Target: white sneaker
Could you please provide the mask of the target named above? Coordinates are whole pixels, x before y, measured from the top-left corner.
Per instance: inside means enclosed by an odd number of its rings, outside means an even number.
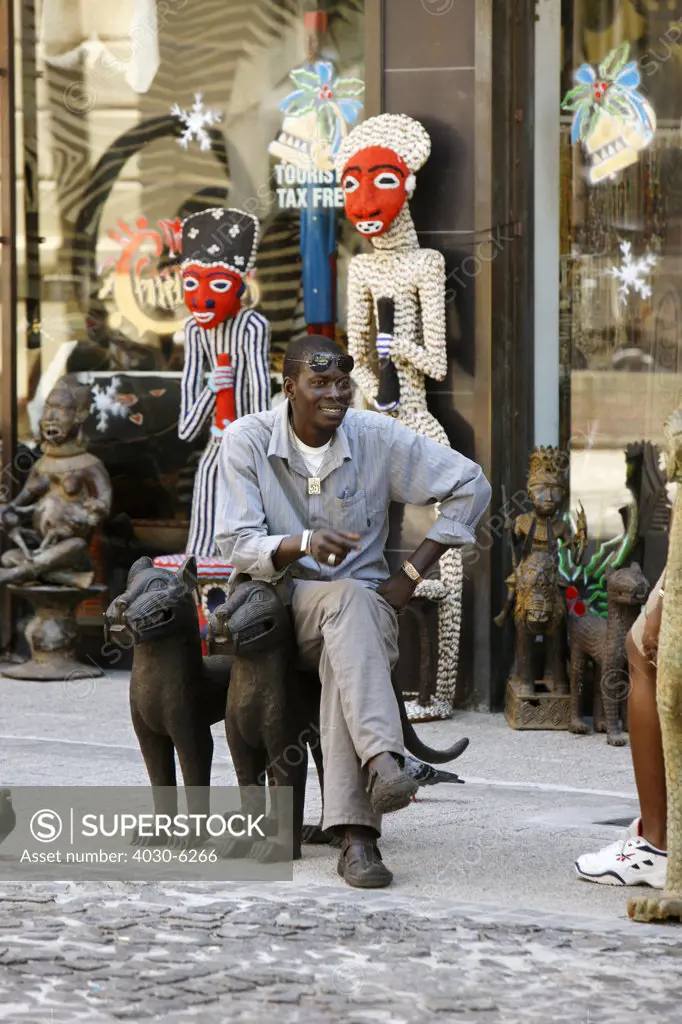
[[[622,839],[614,842],[595,853],[583,855],[576,860],[575,867],[579,878],[601,884],[631,886],[647,884],[652,887],[663,889],[665,885],[667,864],[667,853],[653,847],[639,835],[640,819],[638,818],[631,823]]]

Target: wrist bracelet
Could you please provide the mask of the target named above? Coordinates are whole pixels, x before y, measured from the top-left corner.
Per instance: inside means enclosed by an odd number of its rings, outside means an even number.
[[[302,534],[302,539],[300,549],[301,554],[308,554],[309,537],[311,530],[305,529]]]
[[[312,539],[314,531],[312,530],[307,530],[308,534],[306,550],[306,555],[312,555]]]

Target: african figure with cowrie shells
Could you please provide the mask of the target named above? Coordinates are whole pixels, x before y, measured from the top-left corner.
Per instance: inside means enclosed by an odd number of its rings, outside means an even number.
[[[383,114],[364,121],[351,131],[338,150],[336,165],[344,192],[346,214],[359,232],[370,240],[374,251],[353,256],[348,268],[348,348],[355,361],[354,377],[371,409],[393,416],[417,432],[449,447],[445,429],[427,408],[425,376],[444,381],[447,371],[445,305],[445,260],[437,250],[421,248],[407,201],[415,190],[415,174],[430,155],[431,141],[422,124],[405,115]],[[436,696],[427,708],[408,707],[412,718],[450,717],[455,690],[461,620],[462,564],[461,553],[453,547],[440,558],[440,580],[426,580],[418,585],[414,596],[438,599],[439,647]],[[373,368],[371,359],[372,315],[377,326],[376,347],[379,364],[379,376]]]

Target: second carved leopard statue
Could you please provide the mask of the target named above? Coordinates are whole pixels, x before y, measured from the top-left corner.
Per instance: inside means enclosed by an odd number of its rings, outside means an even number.
[[[263,813],[265,795],[262,789],[266,780],[273,786],[290,787],[293,791],[293,836],[277,827],[278,838],[254,846],[249,855],[261,860],[285,859],[293,853],[294,860],[301,856],[308,745],[312,751],[323,790],[323,772],[319,740],[320,684],[317,675],[300,671],[297,661],[293,626],[288,609],[273,586],[243,576],[236,581],[229,600],[213,612],[209,621],[209,649],[229,651],[233,658],[226,714],[226,734],[239,784],[248,793],[249,809],[254,814]],[[434,764],[446,763],[459,757],[468,745],[468,739],[462,739],[446,750],[431,749],[420,740],[407,717],[402,693],[394,686],[400,712],[405,748],[416,757]],[[306,828],[306,841],[319,842],[332,839],[319,826]],[[229,855],[242,853],[245,843],[230,842]]]
[[[589,611],[581,617],[572,617],[569,624],[571,712],[570,731],[581,735],[590,731],[581,714],[581,700],[590,660],[598,667],[595,672],[594,731],[606,731],[608,745],[621,746],[627,742],[622,727],[628,690],[625,641],[628,633],[649,593],[649,584],[636,562],[630,566],[616,570],[607,570],[608,619]]]

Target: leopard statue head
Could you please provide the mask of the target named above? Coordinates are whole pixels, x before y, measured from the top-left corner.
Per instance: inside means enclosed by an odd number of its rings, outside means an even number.
[[[197,586],[197,567],[195,557],[188,557],[176,572],[154,566],[151,558],[144,556],[136,561],[129,571],[126,591],[113,600],[105,614],[105,631],[107,638],[125,647],[154,641],[172,636],[176,636],[189,629],[199,635],[199,624],[194,594]]]
[[[605,574],[606,578],[608,599],[610,603],[637,607],[642,605],[647,599],[650,588],[649,583],[637,562],[633,562],[630,566],[618,569],[607,569]]]
[[[244,577],[235,588],[227,601],[213,612],[209,620],[209,635],[218,650],[221,646],[226,652],[242,658],[254,657],[267,652],[284,650],[293,643],[293,629],[288,611],[274,586]]]

